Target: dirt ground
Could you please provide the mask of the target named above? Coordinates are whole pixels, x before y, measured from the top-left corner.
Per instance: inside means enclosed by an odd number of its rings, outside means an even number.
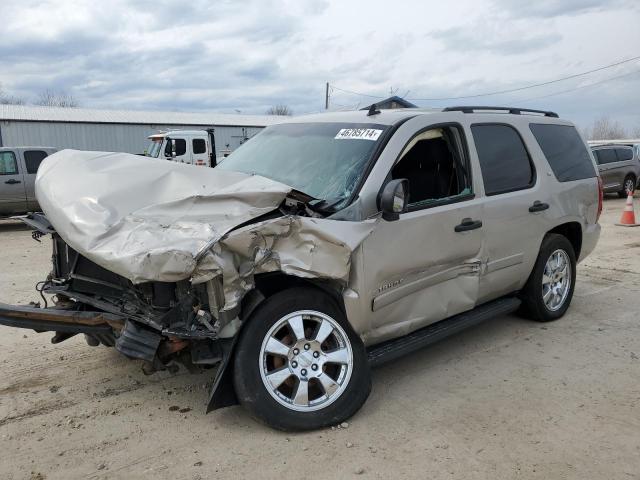
[[[640,479],[640,229],[615,227],[625,200],[606,198],[602,236],[595,253],[579,266],[576,294],[567,316],[555,323],[542,325],[511,316],[497,318],[373,372],[373,392],[364,407],[345,427],[301,434],[281,434],[255,422],[239,406],[203,414],[212,374],[162,373],[144,377],[139,363],[125,359],[113,349],[88,347],[80,336],[55,346],[50,343],[51,334],[0,327],[0,479],[138,478],[179,479],[229,478],[339,478],[590,479]],[[50,241],[36,243],[18,223],[0,222],[0,302],[23,303],[40,299],[32,287],[49,271]]]

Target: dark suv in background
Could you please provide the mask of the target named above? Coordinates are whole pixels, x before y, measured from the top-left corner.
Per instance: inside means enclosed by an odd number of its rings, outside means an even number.
[[[627,144],[615,143],[598,143],[590,142],[591,148],[593,152],[603,184],[604,193],[616,193],[621,197],[626,196],[628,191],[634,191],[640,178],[640,163],[639,154],[640,146],[632,143]]]

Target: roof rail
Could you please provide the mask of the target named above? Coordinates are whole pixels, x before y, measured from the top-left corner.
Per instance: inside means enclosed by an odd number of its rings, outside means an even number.
[[[464,113],[473,113],[476,111],[506,111],[511,114],[519,115],[523,113],[532,113],[543,114],[544,116],[557,118],[559,117],[557,113],[551,111],[547,111],[524,108],[510,107],[481,106],[480,106],[456,106],[452,107],[447,107],[442,110],[443,112],[452,111],[460,111]]]

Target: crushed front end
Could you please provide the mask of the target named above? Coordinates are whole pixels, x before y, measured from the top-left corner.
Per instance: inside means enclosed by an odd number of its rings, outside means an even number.
[[[21,219],[34,229],[33,238],[39,241],[45,235],[50,234],[53,248],[52,260],[53,268],[47,278],[36,286],[42,297],[42,303],[25,306],[0,305],[0,324],[39,331],[55,332],[52,341],[58,343],[78,334],[84,334],[88,344],[112,346],[128,357],[143,360],[145,372],[149,373],[170,366],[172,361],[178,361],[191,370],[200,366],[214,365],[222,360],[222,339],[233,337],[238,327],[234,311],[221,313],[219,307],[224,300],[221,282],[217,277],[195,286],[187,280],[173,283],[165,282],[147,282],[136,284],[121,276],[105,269],[80,254],[64,242],[42,214],[33,214]]]

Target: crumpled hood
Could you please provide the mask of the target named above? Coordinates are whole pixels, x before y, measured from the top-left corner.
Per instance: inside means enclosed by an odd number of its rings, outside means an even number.
[[[196,259],[205,249],[234,227],[273,210],[279,206],[292,188],[263,177],[241,173],[182,164],[129,154],[63,150],[47,158],[40,167],[36,180],[36,195],[43,212],[67,244],[94,262],[137,283],[150,280],[175,281],[189,278],[195,267]]]
[[[261,176],[175,163],[131,154],[63,150],[47,158],[39,168],[35,188],[40,206],[58,233],[68,245],[95,263],[136,283],[151,281],[173,282],[190,279],[196,284],[222,274],[227,309],[233,308],[245,292],[253,286],[253,274],[278,270],[297,276],[348,280],[351,253],[373,228],[373,222],[348,222],[292,216],[280,217],[233,229],[278,208],[292,188]]]

